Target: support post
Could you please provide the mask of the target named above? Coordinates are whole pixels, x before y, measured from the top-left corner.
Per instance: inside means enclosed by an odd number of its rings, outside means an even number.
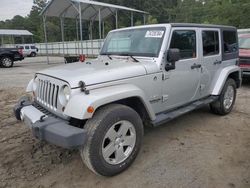
[[[4,44],[4,39],[2,34],[1,36],[1,46],[5,45]]]
[[[80,24],[79,22],[80,30],[80,34],[81,48],[81,55],[83,55],[83,41],[82,26],[82,13],[81,8],[81,4],[79,1],[79,20]]]
[[[145,26],[146,24],[146,16],[147,15],[143,14],[143,20]]]
[[[94,51],[93,47],[94,49],[93,40],[93,22],[91,19],[90,24],[90,38],[91,42],[92,54],[90,55],[94,56]]]
[[[90,21],[90,39],[93,40],[93,21]]]
[[[77,48],[77,50],[78,48],[77,53],[80,54],[79,39],[79,34],[78,23],[78,19],[76,19],[76,34]]]
[[[61,34],[63,47],[63,55],[65,58],[65,42],[64,29],[64,18],[62,17],[60,17],[61,30]]]
[[[134,15],[133,17],[133,12],[131,12],[131,26],[135,25],[134,24],[134,17],[133,19]]]
[[[14,35],[13,37],[13,35],[11,36],[12,40],[13,47],[15,47]]]
[[[48,65],[49,63],[48,49],[47,31],[46,28],[46,16],[43,16],[43,23],[44,29],[45,43],[46,48],[47,60]]]
[[[102,36],[101,32],[102,34],[101,30],[101,26],[102,28],[101,23],[101,9],[99,7],[99,37],[101,40]]]
[[[116,29],[118,29],[118,10],[116,10]]]
[[[102,37],[104,40],[105,36],[105,22],[103,20],[103,25],[102,32],[103,30],[102,36],[104,37]]]

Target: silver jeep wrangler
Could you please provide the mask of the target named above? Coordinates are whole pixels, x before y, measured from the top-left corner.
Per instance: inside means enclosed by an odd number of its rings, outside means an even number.
[[[160,24],[128,28],[111,31],[108,35],[98,58],[84,63],[76,63],[53,68],[36,73],[28,85],[27,92],[33,95],[32,99],[23,96],[14,108],[16,118],[25,122],[36,138],[69,149],[78,148],[84,162],[93,172],[105,176],[113,176],[123,171],[132,164],[140,149],[142,142],[144,125],[158,126],[209,103],[212,113],[223,115],[230,113],[234,105],[236,97],[236,89],[241,86],[241,72],[238,66],[238,46],[237,31],[234,27],[211,25],[185,24]]]

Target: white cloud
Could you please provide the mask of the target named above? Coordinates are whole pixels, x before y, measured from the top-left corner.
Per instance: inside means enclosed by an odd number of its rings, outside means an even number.
[[[27,16],[29,14],[33,4],[33,0],[0,0],[0,20],[12,19],[15,15]]]

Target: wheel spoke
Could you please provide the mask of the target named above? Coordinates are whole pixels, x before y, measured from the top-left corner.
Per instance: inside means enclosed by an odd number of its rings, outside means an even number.
[[[103,152],[103,156],[105,159],[109,159],[110,157],[116,150],[113,144],[114,143],[110,143],[109,145],[104,148]]]
[[[107,138],[108,138],[112,141],[113,141],[117,138],[115,137],[118,137],[118,133],[116,132],[114,128],[112,128],[107,132],[106,137]]]
[[[123,137],[126,136],[127,133],[129,128],[129,124],[128,126],[124,121],[121,125],[121,126],[118,132],[118,135]]]
[[[116,151],[116,155],[115,158],[117,162],[124,160],[125,157],[126,159],[126,156],[123,150],[123,147],[119,147]]]
[[[132,136],[127,136],[124,138],[124,142],[123,145],[126,146],[131,146],[131,147],[135,144],[136,138],[134,135],[130,135]]]

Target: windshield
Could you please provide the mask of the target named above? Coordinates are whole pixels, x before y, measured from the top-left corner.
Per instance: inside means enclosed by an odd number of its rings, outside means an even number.
[[[132,56],[137,56],[154,57],[158,57],[161,47],[165,32],[166,29],[163,27],[155,27],[153,28],[149,28],[135,29],[120,31],[111,32],[107,37],[103,46],[102,50],[100,54],[103,55],[111,55]]]
[[[244,37],[240,37],[239,40],[239,48],[242,49],[250,49],[250,38]]]

